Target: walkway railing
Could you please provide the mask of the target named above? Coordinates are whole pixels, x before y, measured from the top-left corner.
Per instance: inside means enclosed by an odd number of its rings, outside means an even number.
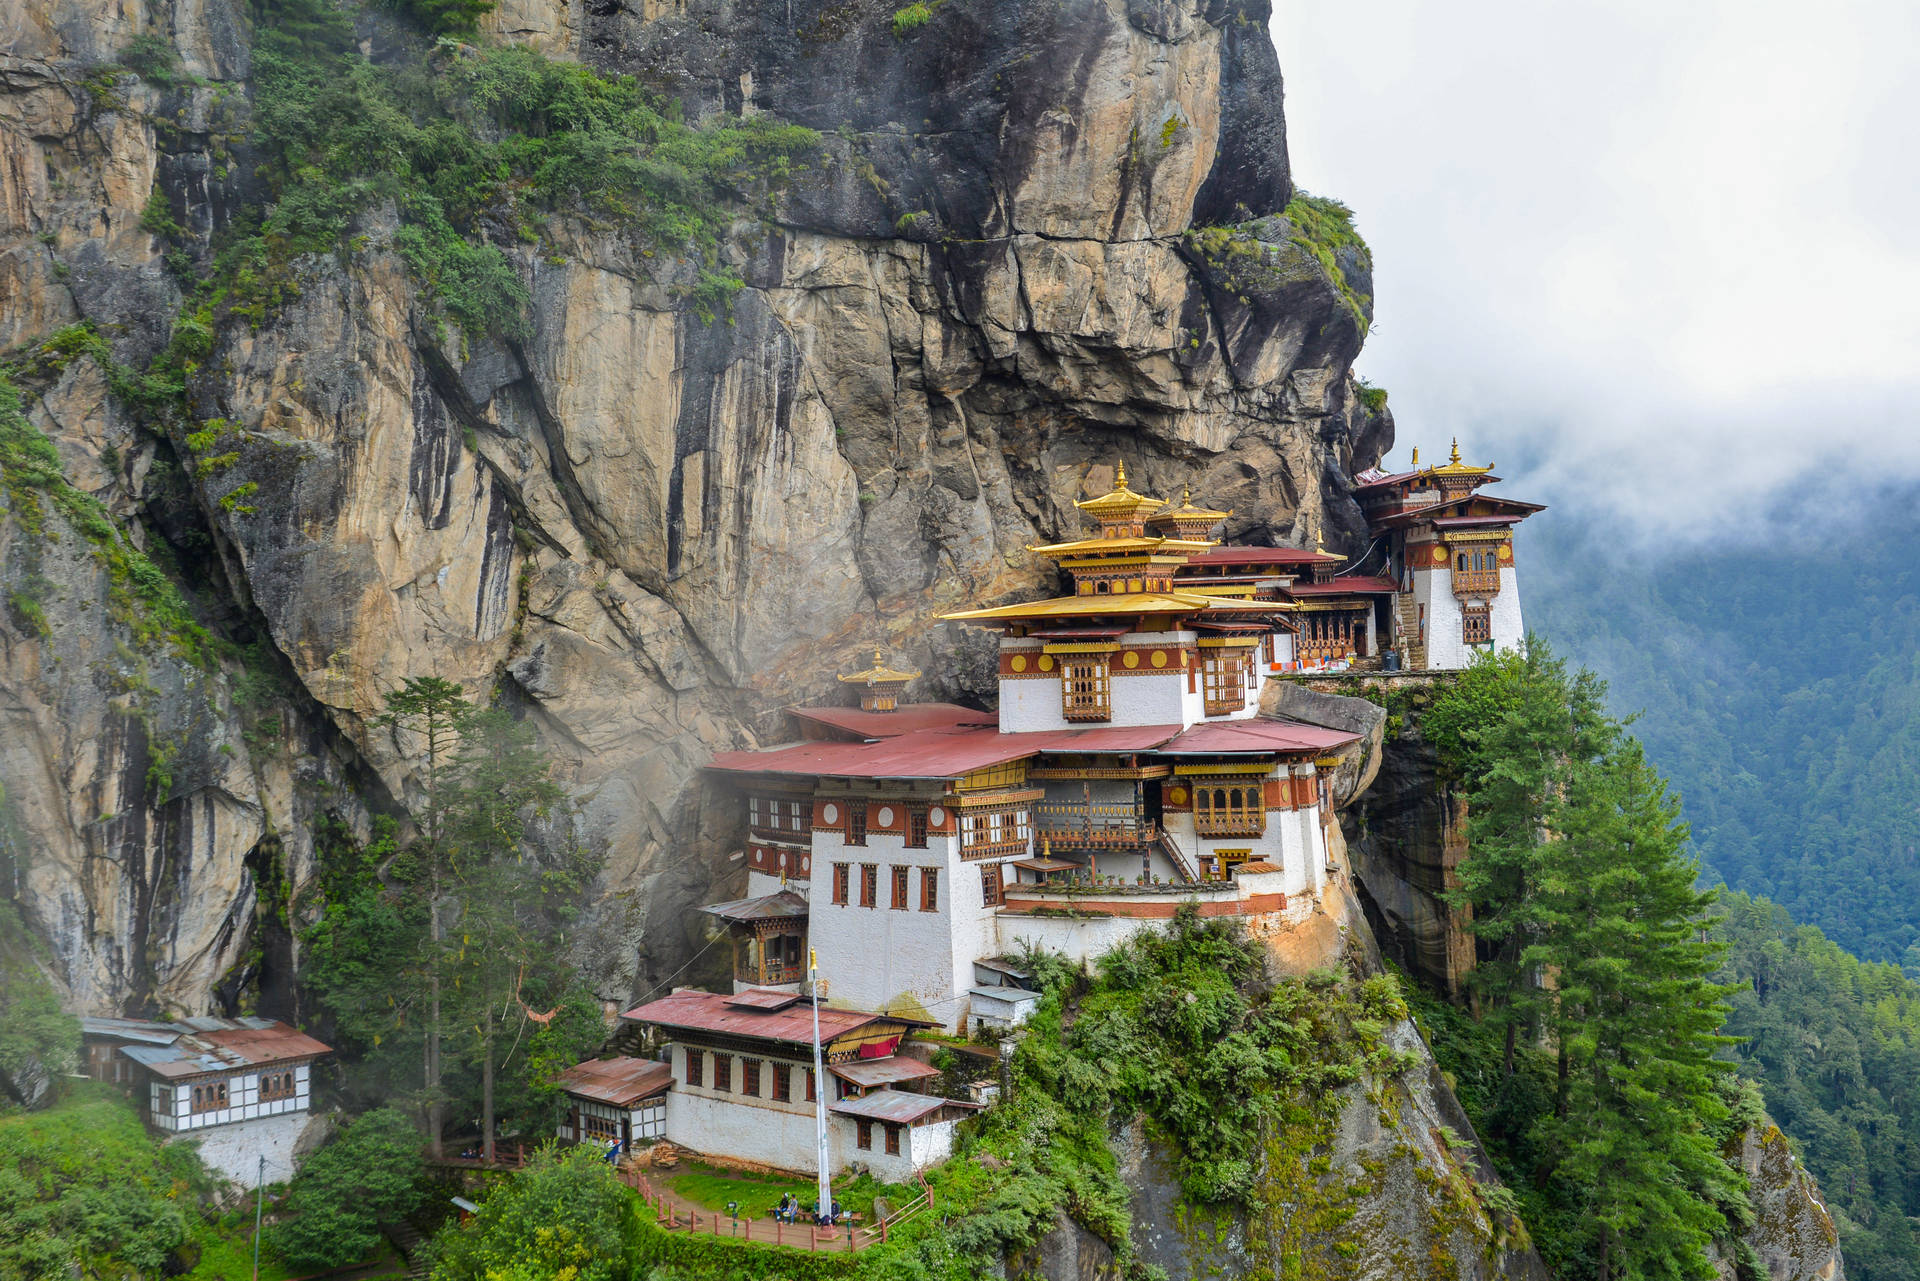
[[[725,1213],[706,1210],[654,1184],[637,1168],[621,1167],[617,1176],[655,1210],[661,1229],[696,1233],[819,1252],[856,1252],[886,1242],[901,1223],[932,1207],[933,1193],[923,1176],[915,1174],[924,1191],[905,1206],[872,1225],[856,1224],[828,1227],[802,1222],[788,1223],[772,1218],[735,1217]]]

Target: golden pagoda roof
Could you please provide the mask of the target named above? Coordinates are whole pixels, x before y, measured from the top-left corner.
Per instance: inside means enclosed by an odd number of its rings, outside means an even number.
[[[1075,506],[1099,519],[1112,520],[1124,520],[1137,519],[1147,512],[1165,505],[1164,500],[1148,497],[1134,492],[1128,486],[1123,459],[1118,463],[1113,489],[1107,494],[1092,499],[1076,501]]]
[[[1494,469],[1494,464],[1483,467],[1473,467],[1462,464],[1460,452],[1456,436],[1452,443],[1451,455],[1448,464],[1425,469],[1424,474],[1436,477],[1460,476],[1465,477],[1484,476],[1490,474]]]
[[[1055,544],[1027,547],[1027,551],[1055,558],[1105,556],[1198,553],[1217,545],[1213,541],[1186,540],[1154,536],[1141,537],[1089,538]]]
[[[1183,487],[1181,505],[1176,508],[1170,503],[1148,518],[1150,522],[1171,521],[1195,521],[1205,518],[1211,524],[1232,516],[1232,510],[1220,511],[1196,506],[1191,499],[1190,488]]]
[[[1222,599],[1183,591],[1076,595],[983,609],[961,611],[939,615],[944,620],[992,622],[1001,620],[1153,613],[1171,614],[1190,613],[1217,607],[1223,603]]]
[[[899,671],[885,667],[881,649],[876,647],[874,651],[873,666],[866,670],[847,675],[842,675],[837,678],[841,683],[871,685],[893,683],[904,684],[918,677],[921,673]]]

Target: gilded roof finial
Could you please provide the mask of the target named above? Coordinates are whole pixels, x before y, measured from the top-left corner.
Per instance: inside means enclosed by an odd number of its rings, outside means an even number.
[[[1114,492],[1118,492],[1127,488],[1127,478],[1125,469],[1124,458],[1117,461]]]
[[[883,652],[881,647],[876,645],[874,652],[874,667],[877,669],[883,667]]]
[[[1316,552],[1320,554],[1327,554],[1327,550],[1324,545],[1321,525],[1316,521],[1314,529],[1314,535],[1316,546]]]
[[[1458,446],[1457,437],[1453,439],[1450,461],[1452,465],[1460,465],[1461,459],[1460,451]]]
[[[1183,485],[1182,498],[1182,507],[1191,506],[1190,485]]]
[[[1412,468],[1417,469],[1419,465],[1419,447],[1414,445],[1412,453],[1412,459],[1411,464]]]

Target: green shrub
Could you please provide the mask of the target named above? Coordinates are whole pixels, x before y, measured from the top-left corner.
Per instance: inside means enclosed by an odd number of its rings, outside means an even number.
[[[424,1194],[421,1137],[410,1120],[397,1110],[380,1108],[351,1121],[338,1136],[307,1159],[292,1182],[286,1206],[292,1216],[274,1227],[271,1239],[283,1259],[302,1271],[340,1266],[366,1258],[379,1245],[381,1224],[399,1221],[419,1206]]]
[[[928,24],[932,19],[938,0],[930,3],[925,0],[915,0],[915,2],[895,11],[892,18],[892,32],[898,38],[903,38],[912,32]]]

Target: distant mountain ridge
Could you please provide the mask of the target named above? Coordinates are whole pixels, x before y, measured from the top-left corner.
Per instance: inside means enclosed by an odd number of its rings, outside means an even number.
[[[1894,962],[1920,977],[1920,563],[1920,495],[1909,489],[1863,500],[1850,511],[1836,511],[1810,499],[1779,503],[1778,536],[1745,545],[1626,553],[1623,533],[1562,517],[1542,524],[1525,557],[1530,628],[1610,681],[1615,710],[1641,714],[1635,731],[1679,790],[1708,874],[1775,901],[1862,959]]]

